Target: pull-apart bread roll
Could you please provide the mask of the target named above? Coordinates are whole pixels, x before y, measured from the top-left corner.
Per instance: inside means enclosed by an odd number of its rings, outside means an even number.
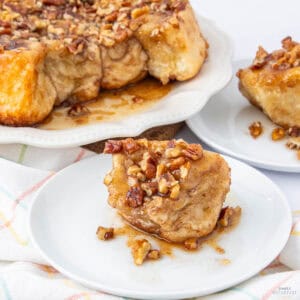
[[[74,102],[85,101],[95,98],[101,88],[108,89],[120,88],[142,79],[149,74],[159,79],[165,85],[171,80],[183,81],[191,78],[198,73],[207,55],[207,43],[202,36],[190,4],[187,0],[131,0],[1,0],[0,5],[0,123],[17,126],[27,126],[42,121],[51,111],[54,105],[58,105],[67,99]]]
[[[104,151],[113,155],[113,170],[106,176],[104,181],[108,188],[109,194],[109,204],[118,210],[119,214],[131,225],[141,230],[157,236],[168,241],[180,243],[192,238],[197,238],[207,235],[213,231],[219,218],[223,203],[230,187],[230,170],[224,159],[219,155],[215,153],[204,151],[200,145],[187,143],[182,140],[164,141],[154,141],[126,139],[121,141],[108,141]]]
[[[253,63],[250,67],[240,70],[237,75],[240,79],[239,86],[242,93],[252,104],[258,107],[275,123],[285,128],[296,127],[300,127],[300,44],[295,42],[289,36],[282,41],[282,49],[269,53],[260,46]]]

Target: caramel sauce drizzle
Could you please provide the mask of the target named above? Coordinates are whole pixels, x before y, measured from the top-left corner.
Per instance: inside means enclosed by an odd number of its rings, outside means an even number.
[[[120,120],[125,117],[144,111],[152,106],[166,96],[171,91],[173,84],[162,85],[159,81],[152,78],[146,78],[146,79],[138,83],[130,85],[122,89],[109,91],[101,91],[98,97],[94,100],[82,103],[81,104],[87,113],[75,115],[69,115],[70,107],[61,106],[55,108],[46,120],[36,126],[37,128],[49,130],[58,130],[78,127],[79,126],[99,123],[103,122]]]
[[[177,243],[171,243],[167,241],[161,239],[153,235],[150,235],[146,233],[136,229],[131,226],[127,224],[120,228],[114,229],[115,236],[125,236],[128,238],[127,242],[127,246],[130,248],[134,241],[135,240],[142,237],[146,239],[150,237],[150,243],[152,239],[157,246],[162,256],[167,255],[165,256],[174,257],[173,249],[179,249],[186,252],[193,253],[197,252],[203,248],[206,245],[210,247],[217,253],[221,255],[225,254],[226,251],[219,245],[219,241],[222,236],[230,232],[235,229],[238,225],[240,221],[241,215],[236,213],[227,227],[223,227],[218,224],[212,233],[205,237],[198,239],[199,247],[195,250],[190,250],[186,248],[183,244]],[[219,262],[223,265],[227,265],[230,264],[230,260],[224,259]]]

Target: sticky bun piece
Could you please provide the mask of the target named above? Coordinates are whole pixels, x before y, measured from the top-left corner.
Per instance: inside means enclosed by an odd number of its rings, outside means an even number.
[[[104,183],[108,186],[109,196],[108,202],[111,206],[117,209],[120,215],[130,224],[136,228],[171,242],[181,243],[192,238],[199,238],[212,232],[216,225],[226,196],[230,188],[230,169],[224,159],[218,154],[206,151],[198,144],[189,144],[182,140],[160,141],[150,141],[143,139],[137,140],[131,139],[116,141],[107,141],[104,153],[113,154],[113,169],[105,178]]]
[[[291,36],[282,40],[282,49],[269,53],[260,46],[252,65],[248,68],[242,69],[237,73],[239,80],[239,87],[241,92],[251,103],[259,108],[275,123],[287,129],[294,126],[300,127],[300,44],[292,40]]]

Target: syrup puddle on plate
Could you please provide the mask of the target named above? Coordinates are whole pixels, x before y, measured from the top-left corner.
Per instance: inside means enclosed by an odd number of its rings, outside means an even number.
[[[138,230],[134,228],[127,224],[122,227],[114,229],[115,237],[122,236],[127,237],[127,246],[129,247],[133,244],[134,240],[143,238],[149,240],[149,242],[154,244],[154,249],[158,249],[162,257],[164,256],[175,257],[173,250],[178,249],[187,252],[192,253],[196,253],[202,249],[205,245],[213,249],[217,254],[222,255],[226,253],[225,249],[220,246],[219,241],[222,236],[230,232],[236,228],[240,222],[241,214],[241,210],[233,215],[230,223],[225,228],[218,223],[216,227],[211,234],[197,240],[198,244],[198,248],[194,250],[190,250],[186,248],[183,244],[178,243],[170,243],[166,241]],[[218,260],[221,265],[228,265],[232,262],[229,259],[223,258]]]
[[[146,79],[138,83],[130,85],[122,89],[109,91],[101,91],[98,97],[94,100],[77,104],[78,111],[73,113],[69,111],[73,108],[75,111],[76,105],[66,107],[64,106],[56,107],[48,117],[41,123],[36,125],[37,128],[49,130],[59,130],[72,128],[84,125],[88,125],[108,121],[114,121],[119,120],[125,117],[145,110],[164,98],[171,90],[173,84],[162,85],[158,80],[151,78],[146,78]]]

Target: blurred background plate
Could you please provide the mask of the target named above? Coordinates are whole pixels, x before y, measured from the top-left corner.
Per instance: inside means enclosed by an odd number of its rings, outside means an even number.
[[[272,130],[277,127],[262,111],[250,104],[246,98],[241,94],[238,88],[238,80],[235,76],[228,86],[212,98],[202,111],[188,120],[187,124],[192,131],[204,142],[216,150],[242,160],[254,166],[270,170],[286,172],[300,172],[300,161],[297,157],[297,152],[286,147],[287,138],[280,141],[272,141],[271,136]],[[259,120],[263,125],[264,131],[262,135],[256,139],[252,138],[248,129],[249,125]],[[250,60],[242,60],[234,63],[234,71],[250,65]]]

